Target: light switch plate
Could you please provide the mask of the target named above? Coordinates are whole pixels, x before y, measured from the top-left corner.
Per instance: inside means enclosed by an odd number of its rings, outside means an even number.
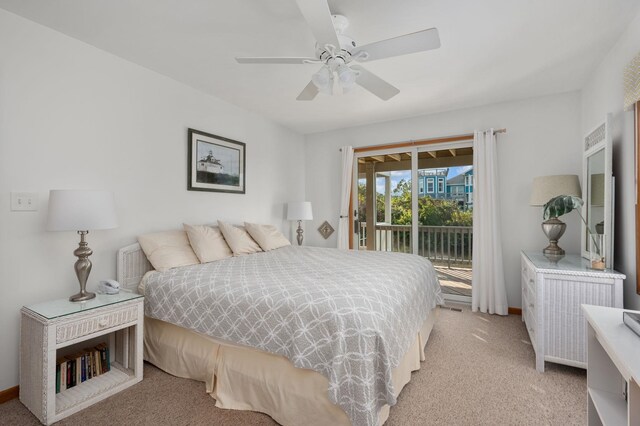
[[[27,192],[11,192],[11,211],[38,211],[38,197],[37,193]]]

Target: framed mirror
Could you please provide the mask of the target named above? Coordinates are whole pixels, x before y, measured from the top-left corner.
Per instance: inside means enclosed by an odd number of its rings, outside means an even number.
[[[612,147],[610,123],[612,115],[608,114],[604,122],[587,135],[584,140],[582,193],[584,202],[582,213],[587,225],[582,224],[582,230],[581,249],[583,257],[591,259],[594,250],[594,246],[601,250],[606,268],[613,268],[613,248],[614,226],[613,222],[614,190],[614,179],[612,173]]]
[[[635,219],[636,231],[636,291],[640,296],[640,274],[637,269],[637,265],[640,265],[640,101],[635,104],[635,157],[636,191]]]

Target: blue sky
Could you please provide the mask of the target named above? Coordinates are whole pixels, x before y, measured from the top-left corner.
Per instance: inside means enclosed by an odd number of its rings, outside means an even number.
[[[407,170],[408,171],[397,171],[391,172],[391,189],[393,190],[397,185],[399,181],[403,179],[407,180],[411,180],[411,171]],[[473,167],[471,166],[458,166],[454,167],[450,167],[448,173],[447,178],[449,179],[467,171]],[[378,179],[377,183],[376,181],[377,192],[384,193],[384,179]]]

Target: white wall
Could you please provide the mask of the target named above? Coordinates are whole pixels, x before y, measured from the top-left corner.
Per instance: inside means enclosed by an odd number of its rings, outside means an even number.
[[[78,238],[74,233],[44,232],[48,191],[55,188],[105,189],[115,191],[120,227],[113,230],[92,232],[87,238],[94,251],[93,266],[88,287],[93,289],[100,278],[115,277],[115,257],[117,248],[135,241],[135,236],[144,232],[178,228],[183,222],[204,223],[219,219],[269,222],[284,228],[283,204],[289,199],[304,199],[303,137],[269,121],[162,76],[0,9],[0,190],[0,391],[18,384],[19,312],[21,306],[71,295],[79,290],[73,267]],[[187,130],[188,126],[247,143],[247,194],[243,195],[187,191]],[[39,194],[40,207],[37,212],[10,212],[10,191],[33,191]]]
[[[310,135],[306,136],[306,197],[313,203],[314,220],[308,223],[306,236],[308,244],[336,247],[336,233],[325,241],[315,229],[326,219],[336,228],[339,209],[340,154],[338,148],[343,145],[362,146],[470,133],[477,129],[507,128],[507,133],[498,136],[498,153],[503,229],[503,246],[509,306],[521,306],[519,253],[521,249],[540,250],[548,244],[540,227],[543,209],[529,206],[531,183],[535,176],[557,174],[581,174],[582,162],[581,151],[578,142],[580,138],[579,92],[562,94],[387,122]],[[580,219],[575,213],[562,218],[569,225],[559,244],[569,253],[579,253]]]
[[[582,89],[581,109],[582,123],[581,128],[583,136],[603,122],[607,113],[613,113],[613,171],[616,178],[614,264],[616,270],[626,274],[624,300],[626,308],[640,309],[640,297],[636,292],[636,278],[637,268],[635,256],[635,195],[634,112],[623,112],[623,76],[624,68],[640,50],[640,13],[630,24],[623,34],[594,72]]]

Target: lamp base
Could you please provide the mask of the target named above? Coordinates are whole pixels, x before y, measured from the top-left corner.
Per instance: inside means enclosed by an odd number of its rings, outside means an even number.
[[[565,251],[557,245],[557,242],[551,242],[551,240],[549,245],[543,249],[543,253],[544,255],[555,256],[563,256],[565,255]]]
[[[86,301],[92,299],[96,297],[96,294],[91,292],[81,291],[81,292],[71,296],[69,300],[73,302],[79,302]]]
[[[542,227],[543,231],[549,240],[549,245],[543,249],[543,254],[553,256],[565,256],[565,251],[558,246],[558,241],[564,233],[566,229],[566,224],[560,220],[556,217],[549,219],[542,223]]]
[[[298,221],[297,236],[297,242],[299,246],[301,246],[303,242],[303,230],[301,226],[301,221]]]
[[[92,267],[91,261],[89,260],[89,256],[93,253],[85,240],[85,237],[88,231],[78,231],[80,238],[79,247],[74,251],[74,255],[79,258],[75,263],[74,268],[79,282],[80,292],[71,296],[69,300],[73,302],[80,302],[92,299],[96,297],[95,293],[87,292],[86,289],[86,283]]]

